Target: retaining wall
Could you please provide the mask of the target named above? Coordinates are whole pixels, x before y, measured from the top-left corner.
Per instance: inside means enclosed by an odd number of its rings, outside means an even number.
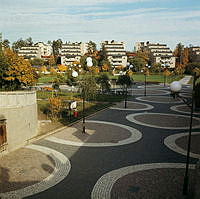
[[[6,119],[7,142],[7,145],[5,150],[8,152],[18,148],[25,145],[27,141],[28,140],[37,135],[38,124],[37,115],[37,109],[36,92],[34,91],[16,91],[14,92],[0,92],[0,114],[4,115]]]

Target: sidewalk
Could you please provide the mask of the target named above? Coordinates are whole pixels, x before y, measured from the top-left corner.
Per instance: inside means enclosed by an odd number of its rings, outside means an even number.
[[[180,80],[178,81],[183,85],[187,85],[192,77],[191,75],[188,75],[186,76]]]

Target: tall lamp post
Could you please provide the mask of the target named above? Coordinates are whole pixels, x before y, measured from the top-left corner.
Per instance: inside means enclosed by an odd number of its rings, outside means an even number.
[[[82,133],[86,133],[85,128],[85,96],[86,98],[85,93],[85,89],[84,87],[82,92],[83,94],[83,121],[82,119],[83,123],[82,122],[83,126]],[[87,57],[86,61],[87,63],[87,67],[92,67],[93,66],[92,59],[91,57]]]
[[[188,193],[188,183],[189,179],[188,175],[189,169],[190,157],[191,139],[192,127],[193,117],[194,105],[194,101],[195,83],[197,78],[196,77],[196,73],[194,73],[193,86],[192,95],[192,99],[191,106],[188,106],[191,108],[190,117],[189,133],[188,136],[187,152],[186,161],[186,165],[184,178],[183,187],[183,195],[187,195]],[[170,84],[170,88],[175,97],[179,97],[180,98],[186,103],[187,102],[178,95],[182,87],[181,83],[177,81],[175,81]]]
[[[127,108],[127,98],[128,90],[128,86],[126,82],[126,86],[125,97],[125,104],[124,108]],[[133,64],[132,66],[128,61],[127,64],[126,72],[125,72],[127,76],[127,72],[132,68],[133,68]]]
[[[164,75],[164,88],[166,84],[166,75],[167,77],[166,71],[169,66],[170,66],[169,62],[164,62],[160,65],[164,68],[163,77]]]
[[[145,80],[144,83],[144,96],[146,96],[146,85],[147,81],[146,83],[146,77],[149,73],[149,69],[152,67],[150,65],[146,64],[145,68],[140,71],[143,73],[144,73]]]

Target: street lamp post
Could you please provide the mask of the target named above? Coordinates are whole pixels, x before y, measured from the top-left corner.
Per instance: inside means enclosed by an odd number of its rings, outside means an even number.
[[[164,88],[166,84],[166,76],[165,71],[170,65],[168,61],[166,61],[161,64],[161,65],[164,69],[163,75],[164,77]]]
[[[128,90],[128,86],[126,83],[125,97],[125,103],[124,107],[126,110],[127,106],[127,98]],[[133,65],[132,65],[128,62],[127,62],[127,66],[125,74],[126,73],[127,75],[127,71],[129,71],[132,67],[133,69]]]
[[[189,171],[190,155],[191,142],[192,124],[193,120],[194,102],[195,83],[196,81],[196,73],[194,73],[193,86],[192,95],[192,99],[191,106],[188,106],[191,108],[190,117],[189,133],[188,136],[187,154],[186,159],[186,165],[184,178],[183,187],[183,195],[187,195],[188,193],[188,183],[189,179],[188,175]],[[178,94],[180,91],[182,87],[180,83],[181,82],[175,81],[170,84],[170,88],[173,93],[175,96],[176,97],[181,97]],[[186,103],[184,99],[182,100]]]
[[[145,77],[144,82],[144,96],[146,96],[146,86],[147,82],[146,81],[146,77],[149,72],[149,69],[152,67],[150,65],[146,64],[145,68],[140,71],[143,73],[144,73],[144,79]]]

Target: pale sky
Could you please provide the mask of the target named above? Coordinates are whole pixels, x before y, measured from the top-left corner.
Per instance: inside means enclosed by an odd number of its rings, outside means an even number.
[[[21,38],[25,39],[32,36],[34,42],[42,41],[46,43],[49,40],[62,39],[64,42],[69,41],[73,42],[78,41],[86,42],[90,40],[94,41],[99,45],[100,41],[109,40],[124,41],[126,45],[126,50],[133,50],[136,41],[145,41],[165,43],[173,50],[179,41],[186,46],[190,44],[195,45],[200,45],[200,0],[0,0],[0,30],[3,34],[3,38],[13,42]]]

